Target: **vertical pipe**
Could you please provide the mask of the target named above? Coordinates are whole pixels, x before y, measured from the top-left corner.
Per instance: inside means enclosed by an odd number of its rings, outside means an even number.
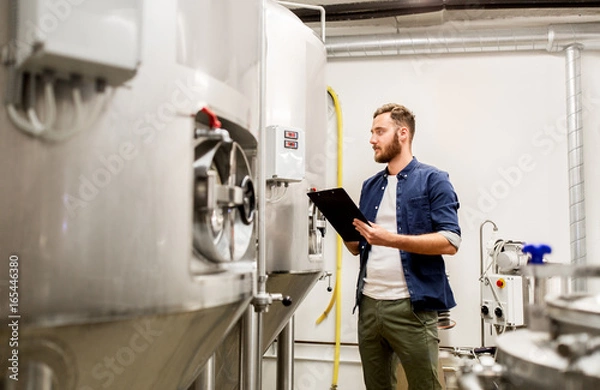
[[[264,317],[263,312],[257,312],[255,318],[256,327],[255,332],[255,343],[256,343],[254,356],[255,360],[254,369],[255,380],[253,390],[262,390],[262,370],[263,356],[264,352],[262,348],[263,330],[263,321]]]
[[[8,21],[9,25],[9,33],[8,56],[6,59],[7,73],[5,95],[5,99],[4,103],[7,105],[15,105],[19,102],[20,81],[19,83],[20,77],[15,67],[16,58],[17,42],[18,4],[17,0],[11,0],[9,6],[9,17]]]
[[[255,322],[254,310],[251,304],[249,305],[242,319],[241,341],[240,366],[240,389],[247,390],[251,390],[255,388],[253,386],[256,382],[255,351],[258,347],[254,344],[256,339],[254,337],[256,330],[254,326]]]
[[[266,283],[267,279],[266,270],[266,211],[266,139],[265,125],[266,121],[266,80],[267,68],[266,9],[266,0],[260,1],[259,29],[260,33],[259,56],[259,100],[258,159],[258,179],[257,183],[258,209],[258,250],[257,273],[257,287],[256,296],[261,298],[266,296]],[[262,361],[263,355],[262,344],[262,321],[265,308],[261,306],[256,306],[255,353],[256,362],[255,367],[255,389],[260,390],[262,387]]]
[[[480,262],[480,274],[479,279],[480,283],[484,283],[483,274],[484,276],[484,262],[485,256],[484,252],[483,235],[483,229],[485,224],[490,223],[492,224],[494,233],[498,231],[497,225],[493,221],[489,220],[486,220],[480,224],[479,233],[479,240]],[[485,347],[485,322],[482,317],[480,320],[480,329],[481,347]],[[481,295],[481,285],[480,287],[480,297]]]
[[[215,356],[214,354],[206,361],[204,368],[195,382],[194,390],[216,390],[215,381],[216,375],[215,366]]]
[[[293,390],[294,366],[294,316],[292,316],[289,321],[279,334],[277,344],[277,390]]]
[[[47,365],[43,363],[37,362],[32,362],[26,365],[26,375],[25,390],[51,390],[56,389],[54,386],[55,378],[54,374],[51,368]]]
[[[566,56],[566,75],[567,109],[568,149],[570,228],[571,262],[575,265],[586,265],[586,244],[585,211],[584,177],[583,158],[582,102],[581,81],[581,47],[577,45],[571,45],[565,50]],[[571,287],[577,292],[586,291],[586,281],[580,278],[572,281]]]

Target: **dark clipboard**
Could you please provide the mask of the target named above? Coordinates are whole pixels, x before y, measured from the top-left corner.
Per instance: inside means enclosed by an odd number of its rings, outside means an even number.
[[[344,241],[350,242],[355,241],[359,241],[362,237],[352,224],[354,217],[368,224],[368,221],[348,194],[344,188],[333,188],[325,190],[309,192],[307,194],[308,196],[322,213],[329,222],[338,233]]]

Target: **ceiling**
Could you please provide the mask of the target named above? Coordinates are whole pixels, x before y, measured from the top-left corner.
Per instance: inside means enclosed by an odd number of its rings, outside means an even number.
[[[399,29],[407,28],[437,26],[449,23],[462,24],[469,27],[480,25],[490,26],[499,25],[529,25],[537,23],[575,23],[600,21],[600,1],[580,0],[416,0],[289,0],[294,3],[323,7],[325,11],[327,36],[396,33]],[[313,29],[320,30],[320,11],[288,5],[288,7],[303,21]]]

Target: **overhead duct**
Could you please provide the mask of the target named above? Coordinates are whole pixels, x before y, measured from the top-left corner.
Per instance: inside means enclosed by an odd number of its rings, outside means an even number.
[[[555,52],[566,51],[566,73],[567,107],[569,194],[571,263],[579,265],[586,264],[585,195],[584,186],[583,141],[581,91],[581,50],[600,50],[600,22],[575,24],[560,24],[537,27],[528,27],[495,29],[461,30],[456,27],[448,26],[434,28],[403,30],[396,34],[329,37],[326,43],[328,58],[338,58],[381,56],[396,56],[507,52],[516,51],[540,51]],[[585,291],[586,285],[584,280],[577,280],[571,287],[576,291]]]
[[[480,0],[476,1],[470,0],[409,0],[401,1],[379,0],[359,1],[349,0],[345,2],[337,2],[333,4],[323,5],[328,22],[339,21],[350,21],[423,14],[439,12],[469,12],[487,10],[552,10],[596,8],[600,5],[597,0],[534,0]],[[292,11],[305,23],[318,22],[318,15],[306,9],[297,8]]]
[[[456,26],[449,26],[421,29],[405,29],[396,34],[376,35],[341,36],[329,36],[326,44],[328,58],[403,55],[436,54],[455,54],[497,52],[520,51],[539,51],[558,52],[575,43],[579,44],[584,49],[600,50],[600,23],[583,23],[581,24],[561,24],[545,26],[496,29],[484,29],[476,30],[460,29]]]
[[[566,70],[567,110],[569,183],[570,212],[571,262],[576,265],[586,265],[586,245],[585,208],[584,175],[583,148],[583,112],[581,82],[581,46],[574,44],[565,49],[567,63]],[[572,287],[574,291],[585,291],[587,286],[586,279],[574,280]]]

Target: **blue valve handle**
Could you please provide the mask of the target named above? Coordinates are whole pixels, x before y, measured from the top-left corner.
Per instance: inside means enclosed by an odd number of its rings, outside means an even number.
[[[522,247],[522,252],[531,254],[531,258],[529,263],[536,264],[543,264],[543,259],[544,255],[552,251],[549,245],[542,244],[538,245],[529,244]]]

